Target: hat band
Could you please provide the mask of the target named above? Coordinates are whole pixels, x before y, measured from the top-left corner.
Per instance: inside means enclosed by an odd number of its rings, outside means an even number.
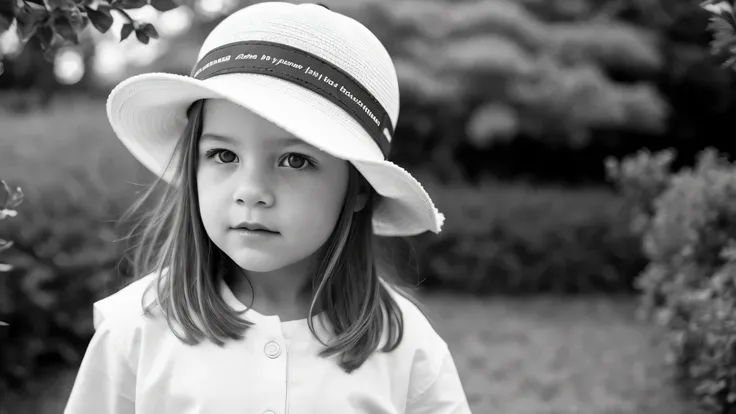
[[[371,136],[383,153],[384,159],[388,156],[393,129],[388,113],[372,94],[350,75],[321,58],[299,49],[278,43],[259,41],[245,41],[227,44],[212,50],[197,62],[189,76],[201,80],[224,74],[241,73],[254,73],[272,76],[295,83],[320,95],[341,107],[357,121]]]

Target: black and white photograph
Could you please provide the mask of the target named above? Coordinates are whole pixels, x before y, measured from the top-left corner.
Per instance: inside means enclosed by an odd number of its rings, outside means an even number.
[[[0,0],[0,414],[736,414],[736,0],[723,0]]]

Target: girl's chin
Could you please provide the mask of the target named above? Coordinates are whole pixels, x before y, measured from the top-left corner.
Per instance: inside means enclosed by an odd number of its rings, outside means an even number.
[[[261,273],[274,271],[292,264],[281,255],[275,255],[264,252],[241,252],[243,251],[233,254],[229,254],[230,259],[237,265],[244,270],[251,272],[256,272]]]

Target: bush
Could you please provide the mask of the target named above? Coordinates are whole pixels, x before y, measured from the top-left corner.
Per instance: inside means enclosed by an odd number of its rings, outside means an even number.
[[[541,187],[522,184],[487,182],[481,185],[445,188],[430,192],[448,219],[441,235],[422,235],[413,240],[422,262],[421,276],[431,286],[437,286],[481,294],[591,293],[610,292],[633,292],[633,278],[643,269],[645,262],[637,235],[629,229],[630,211],[621,198],[604,189],[573,190],[556,187]]]
[[[734,412],[736,404],[736,268],[736,168],[709,148],[700,154],[694,167],[671,173],[669,167],[673,156],[671,152],[652,154],[643,152],[620,163],[611,161],[608,166],[611,178],[617,182],[630,202],[637,207],[636,229],[642,235],[649,264],[636,282],[643,294],[642,309],[646,315],[653,317],[667,328],[672,360],[677,368],[678,377],[685,389],[694,394],[706,413]]]
[[[45,368],[78,363],[92,333],[91,303],[118,287],[118,272],[124,273],[125,267],[118,268],[123,248],[115,242],[115,219],[130,201],[131,187],[125,180],[137,181],[144,172],[134,164],[132,158],[119,156],[125,151],[112,137],[112,132],[105,123],[104,105],[75,101],[64,101],[49,114],[7,117],[2,118],[3,131],[0,141],[0,174],[10,184],[23,188],[26,197],[15,218],[0,222],[2,238],[14,241],[14,245],[2,254],[2,261],[15,267],[10,272],[0,274],[0,319],[10,325],[0,329],[0,396],[9,387],[16,388],[39,376]]]

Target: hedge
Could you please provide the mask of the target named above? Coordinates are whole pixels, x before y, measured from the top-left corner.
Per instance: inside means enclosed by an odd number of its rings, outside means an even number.
[[[736,167],[715,150],[709,149],[700,153],[694,167],[670,172],[674,154],[671,150],[655,153],[641,152],[620,162],[612,160],[608,167],[611,179],[618,184],[637,212],[634,222],[643,239],[648,264],[637,280],[637,286],[642,290],[642,312],[666,327],[671,360],[676,368],[677,377],[684,390],[696,397],[705,414],[730,413],[736,411],[736,241]]]
[[[404,255],[412,245],[421,260],[418,274],[412,279],[434,286],[482,295],[492,294],[589,293],[633,293],[635,277],[645,265],[638,236],[630,229],[631,216],[628,206],[621,197],[606,189],[595,188],[577,189],[549,186],[544,187],[520,183],[486,182],[478,186],[450,186],[430,191],[447,220],[444,230],[438,235],[425,234],[414,238],[404,245]]]

